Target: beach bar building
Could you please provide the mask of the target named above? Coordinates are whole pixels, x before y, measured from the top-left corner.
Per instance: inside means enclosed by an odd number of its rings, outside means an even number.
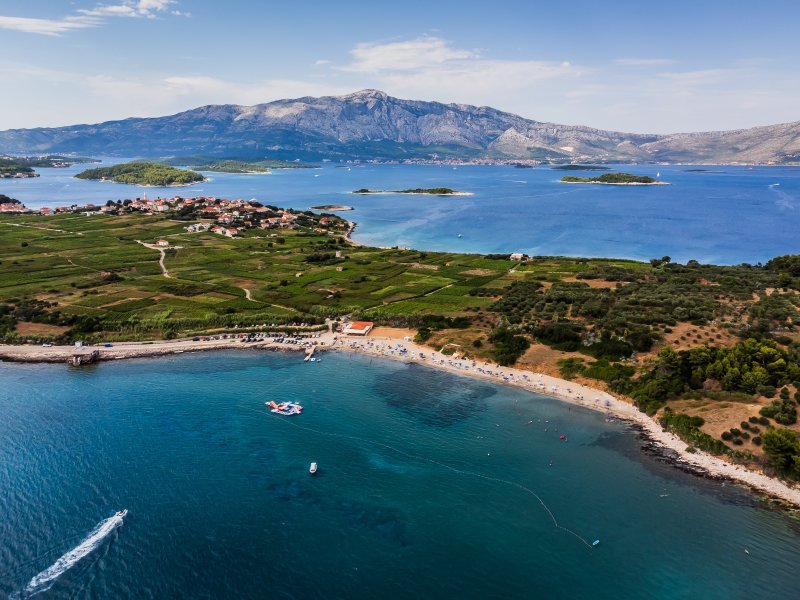
[[[354,335],[367,336],[374,326],[374,322],[369,322],[356,321],[345,323],[342,328],[342,333],[349,335]]]

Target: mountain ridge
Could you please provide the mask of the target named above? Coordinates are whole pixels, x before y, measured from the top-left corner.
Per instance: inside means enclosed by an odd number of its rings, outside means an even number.
[[[664,134],[643,134],[604,130],[581,125],[564,125],[533,120],[487,106],[398,99],[378,90],[368,89],[341,96],[303,97],[245,106],[232,104],[206,105],[162,117],[134,117],[102,123],[0,131],[0,152],[69,152],[152,157],[202,153],[218,156],[318,159],[402,160],[472,159],[513,161],[518,160],[564,162],[639,162],[785,164],[800,164],[800,121],[796,122],[725,131]]]

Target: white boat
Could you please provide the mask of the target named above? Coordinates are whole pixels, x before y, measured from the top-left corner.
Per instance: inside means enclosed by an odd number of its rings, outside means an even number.
[[[318,469],[318,466],[316,462],[312,462],[310,465],[309,471],[312,475],[316,473]]]

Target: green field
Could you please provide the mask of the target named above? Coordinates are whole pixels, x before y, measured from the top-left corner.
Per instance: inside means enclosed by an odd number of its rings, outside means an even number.
[[[308,229],[273,233],[251,230],[236,240],[206,232],[190,234],[184,230],[186,223],[148,215],[117,216],[67,214],[50,216],[3,216],[0,221],[0,303],[47,302],[46,314],[58,313],[63,319],[75,315],[95,317],[97,333],[136,337],[232,325],[293,320],[307,321],[349,313],[414,317],[426,313],[459,314],[491,303],[491,299],[467,295],[469,290],[506,277],[510,261],[489,261],[477,255],[427,254],[404,250],[384,250],[352,246],[340,237]],[[174,278],[164,278],[158,265],[159,253],[136,242],[152,242],[165,237],[174,248],[167,251],[165,265]],[[251,301],[245,298],[245,288],[251,292]],[[480,277],[468,272],[480,268]]]

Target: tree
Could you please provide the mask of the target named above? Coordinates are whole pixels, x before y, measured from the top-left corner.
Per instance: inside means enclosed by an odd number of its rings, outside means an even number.
[[[796,477],[800,475],[800,439],[795,432],[784,428],[783,429],[771,430],[766,431],[762,436],[763,448],[765,452],[777,469],[785,473],[790,473]]]

